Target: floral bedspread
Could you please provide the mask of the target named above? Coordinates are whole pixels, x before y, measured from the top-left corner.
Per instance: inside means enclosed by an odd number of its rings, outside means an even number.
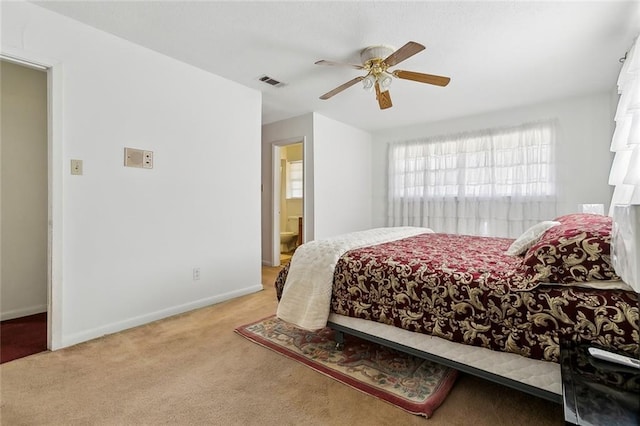
[[[438,336],[453,341],[555,362],[559,361],[559,343],[561,339],[595,343],[606,348],[613,348],[636,356],[640,355],[639,297],[637,293],[619,290],[586,289],[575,286],[539,286],[527,291],[518,290],[524,279],[522,257],[505,255],[512,239],[443,234],[423,234],[418,236],[349,251],[340,258],[335,268],[331,311],[342,315],[381,322],[412,331]],[[285,282],[288,268],[284,267],[276,281],[279,298]]]

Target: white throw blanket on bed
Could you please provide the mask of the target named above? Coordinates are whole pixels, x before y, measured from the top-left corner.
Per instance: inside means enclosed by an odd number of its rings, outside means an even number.
[[[329,316],[334,270],[339,258],[348,251],[353,249],[397,240],[420,234],[434,232],[428,228],[410,227],[395,227],[391,228],[380,228],[346,234],[327,239],[309,242],[297,248],[292,259],[277,311],[277,317],[306,330],[317,330],[325,327]]]

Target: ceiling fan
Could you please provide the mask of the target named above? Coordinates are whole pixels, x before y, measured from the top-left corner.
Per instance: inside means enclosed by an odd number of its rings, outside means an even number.
[[[319,60],[314,64],[323,65],[346,66],[360,70],[365,70],[367,74],[353,79],[320,96],[321,100],[326,100],[361,81],[366,90],[375,90],[380,109],[390,108],[392,104],[389,89],[393,77],[445,87],[451,80],[447,77],[402,70],[389,71],[388,68],[392,67],[425,49],[423,45],[410,41],[397,50],[385,45],[367,47],[361,51],[362,65],[349,64],[324,60]]]

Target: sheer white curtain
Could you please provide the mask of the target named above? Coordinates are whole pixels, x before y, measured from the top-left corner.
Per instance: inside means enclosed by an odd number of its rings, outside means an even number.
[[[521,126],[389,144],[388,226],[427,226],[437,232],[512,237],[517,237],[530,226],[542,220],[549,220],[556,216],[556,204],[554,170],[555,122],[527,123]]]
[[[616,126],[611,145],[611,150],[615,155],[609,178],[609,184],[615,186],[614,192],[611,203],[611,210],[615,204],[640,204],[640,49],[637,37],[635,42],[627,54],[618,81],[618,92],[620,96],[615,116]]]

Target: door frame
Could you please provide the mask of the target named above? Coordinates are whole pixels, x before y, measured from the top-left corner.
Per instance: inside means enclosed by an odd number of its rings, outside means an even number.
[[[63,222],[62,213],[63,166],[62,119],[62,63],[57,60],[17,49],[2,47],[0,53],[2,59],[24,66],[45,70],[47,74],[47,135],[48,195],[47,278],[47,349],[54,350],[61,348],[63,327],[62,320],[62,271],[63,267],[62,258],[62,226]]]
[[[280,189],[281,185],[280,172],[280,149],[289,145],[302,144],[303,154],[303,171],[306,171],[305,146],[305,137],[295,137],[288,139],[272,142],[272,148],[271,153],[272,157],[272,191],[271,196],[272,218],[271,223],[272,233],[271,237],[272,249],[271,266],[280,266]],[[302,202],[303,206],[303,221],[306,222],[307,204],[306,177],[306,172],[303,172],[303,187],[304,189]],[[306,232],[303,231],[303,243],[306,242]]]

